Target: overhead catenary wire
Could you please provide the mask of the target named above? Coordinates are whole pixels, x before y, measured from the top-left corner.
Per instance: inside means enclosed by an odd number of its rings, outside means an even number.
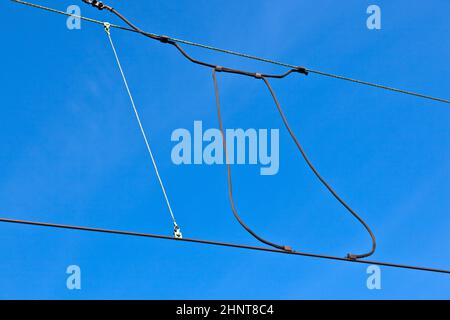
[[[101,10],[106,10],[111,12],[117,16],[133,29],[145,36],[158,41],[172,45],[187,59],[191,62],[213,70],[214,85],[219,122],[222,136],[222,142],[226,159],[228,178],[228,183],[229,197],[232,211],[239,224],[249,233],[259,241],[275,248],[289,251],[293,249],[290,246],[278,245],[263,238],[257,234],[245,224],[236,209],[232,189],[231,168],[227,156],[226,145],[220,111],[220,101],[218,91],[217,80],[215,75],[216,71],[241,75],[264,80],[276,104],[285,125],[307,163],[312,170],[319,179],[342,205],[365,227],[372,240],[372,247],[369,252],[362,254],[358,254],[348,253],[346,257],[354,259],[364,258],[374,254],[376,247],[376,241],[373,233],[365,221],[348,205],[344,202],[322,177],[311,163],[289,126],[272,88],[267,80],[269,78],[282,79],[294,72],[308,74],[308,72],[302,67],[293,68],[284,73],[278,74],[269,74],[252,72],[220,66],[196,59],[190,56],[181,46],[164,36],[157,36],[148,33],[140,29],[131,22],[115,9],[96,0],[83,0],[83,1]],[[108,31],[108,33],[111,42],[111,37]]]
[[[450,270],[403,264],[372,260],[360,259],[353,259],[336,256],[319,254],[297,251],[289,251],[265,247],[261,247],[242,244],[214,241],[201,239],[187,238],[178,239],[170,236],[129,231],[118,230],[61,224],[32,221],[3,218],[0,218],[0,222],[14,224],[34,226],[81,231],[99,233],[103,233],[127,236],[150,238],[156,239],[178,241],[186,243],[194,243],[206,245],[225,247],[255,251],[283,254],[338,261],[351,263],[383,266],[388,267],[413,270],[426,272],[446,274],[450,274]]]
[[[262,74],[227,68],[222,71],[256,77],[267,78],[281,78],[293,72],[297,72],[306,74],[311,73],[319,75],[331,77],[336,79],[348,81],[396,92],[445,103],[450,103],[450,100],[444,99],[409,91],[393,88],[378,84],[337,75],[320,71],[292,65],[258,57],[200,44],[184,40],[148,33],[136,28],[129,28],[118,25],[110,24],[111,28],[116,28],[129,31],[138,32],[146,36],[164,43],[168,43],[175,46],[184,56],[192,62],[216,69],[217,65],[209,64],[192,58],[176,43],[182,43],[230,54],[291,68],[292,69],[284,74],[278,75]],[[436,272],[450,273],[450,271],[446,270],[411,266],[380,262],[357,259],[351,255],[345,258],[297,252],[292,250],[285,250],[247,246],[246,245],[230,244],[203,240],[187,239],[181,241],[186,241],[230,246],[240,248],[284,253],[329,259],[361,263],[369,263],[374,264]],[[165,236],[111,230],[90,228],[25,221],[6,219],[0,219],[0,222],[9,222],[70,229],[113,233],[144,236],[167,239],[173,239],[173,238]],[[102,21],[75,15],[65,12],[19,0],[11,0],[14,2],[45,10],[69,16],[77,17],[83,20],[104,25]],[[121,17],[113,8],[105,6],[112,12]],[[264,79],[275,100],[276,99],[266,79]],[[97,0],[93,2],[99,3]]]
[[[404,90],[372,82],[357,79],[332,73],[310,68],[305,68],[305,71],[317,75],[367,86],[398,93],[417,97],[443,103],[450,104],[450,100],[420,93],[409,90]],[[298,67],[294,65],[274,60],[260,57],[231,50],[219,48],[214,46],[204,44],[187,40],[166,36],[167,39],[176,43],[180,43],[205,49],[254,60],[293,69]],[[24,1],[20,0],[10,0],[13,2],[46,11],[76,18],[93,23],[103,25],[104,21],[94,19],[83,16],[76,15],[52,8]],[[131,28],[115,24],[111,24],[111,28],[137,33],[139,32]],[[147,35],[156,38],[162,37],[156,34],[147,32]]]
[[[221,71],[255,77],[256,78],[263,78],[273,97],[285,125],[306,161],[310,167],[319,179],[345,208],[361,222],[367,230],[372,238],[372,249],[369,253],[361,255],[348,254],[348,257],[356,259],[369,256],[375,251],[376,245],[375,237],[369,227],[333,190],[325,181],[312,165],[296,138],[289,126],[280,107],[272,89],[266,79],[267,78],[283,78],[293,72],[298,72],[308,74],[307,68],[295,66],[283,74],[275,75],[255,73],[234,69],[220,67],[220,72]],[[117,16],[129,26],[132,30],[150,38],[161,42],[170,44],[177,48],[183,56],[192,62],[206,67],[213,68],[215,72],[219,67],[213,64],[194,59],[189,55],[172,39],[166,36],[161,36],[146,32],[138,28],[113,8],[107,5],[104,5],[101,1],[91,0],[83,0],[83,1],[101,10],[105,9],[111,12]],[[275,244],[269,242],[259,237],[246,226],[237,215],[232,198],[232,192],[230,192],[230,196],[232,204],[233,213],[244,228],[259,240],[265,243],[273,246],[277,248],[281,248],[290,249],[290,247],[281,247]],[[230,191],[231,191],[231,182],[228,178]],[[50,9],[50,11],[61,13],[54,9]],[[15,1],[17,2],[26,4],[24,1]],[[113,43],[109,35],[111,44]],[[38,6],[40,8],[44,8],[46,7]],[[87,20],[92,22],[93,19]],[[112,25],[108,24],[109,28]],[[68,13],[63,14],[70,15]]]
[[[182,234],[180,228],[177,223],[163,182],[154,156],[151,148],[145,131],[141,121],[139,113],[137,109],[125,75],[110,32],[110,24],[105,23],[104,25],[105,31],[107,35],[116,61],[123,81],[131,103],[135,116],[137,121],[149,155],[156,175],[166,203],[169,212],[173,222],[174,228],[174,237],[182,237]]]
[[[254,237],[261,242],[275,248],[289,251],[293,249],[289,246],[276,244],[265,239],[254,232],[248,225],[244,223],[237,211],[234,200],[232,188],[231,169],[227,154],[225,138],[221,116],[220,107],[220,102],[216,75],[216,71],[242,75],[256,78],[257,79],[263,79],[271,94],[288,131],[308,165],[317,177],[341,204],[363,225],[371,237],[372,243],[372,247],[369,252],[362,254],[358,254],[348,253],[348,257],[354,259],[364,258],[374,254],[376,247],[376,241],[373,233],[367,224],[331,187],[318,172],[312,164],[304,151],[295,135],[291,129],[275,95],[275,94],[268,81],[267,78],[275,78],[279,79],[284,78],[294,72],[298,72],[307,75],[308,73],[304,68],[300,67],[293,68],[282,74],[268,74],[252,72],[220,66],[192,58],[184,49],[174,42],[163,36],[156,36],[145,32],[137,27],[116,10],[100,2],[93,2],[90,0],[82,0],[100,9],[105,9],[116,15],[134,30],[152,39],[173,45],[185,58],[194,63],[213,70],[213,76],[217,110],[220,129],[222,136],[222,143],[226,160],[229,196],[232,211],[235,217],[243,228]]]
[[[223,136],[223,129],[220,114],[220,104],[218,95],[217,82],[215,76],[216,71],[226,72],[236,74],[258,78],[263,78],[266,82],[266,78],[283,78],[294,72],[298,72],[306,75],[309,73],[302,67],[294,67],[282,74],[264,74],[223,67],[195,59],[188,54],[175,42],[166,36],[160,36],[141,30],[113,8],[106,5],[99,1],[82,0],[101,10],[105,9],[116,15],[135,31],[154,40],[173,45],[185,58],[194,63],[213,69],[214,81],[216,92],[216,98],[219,120],[221,127],[221,131]],[[161,179],[150,147],[132,96],[125,76],[122,69],[110,32],[111,24],[103,22],[107,34],[112,48],[122,77],[124,82],[134,111],[147,147],[170,213],[174,222],[175,230],[175,236],[178,229],[164,186]],[[239,216],[235,207],[232,190],[231,171],[228,161],[226,161],[227,165],[228,177],[229,195],[233,214],[244,229],[257,239],[262,242],[275,248],[289,251],[293,249],[289,246],[282,246],[268,241],[259,236],[246,225]],[[364,221],[348,206],[347,206],[326,183],[324,183],[340,202],[355,216],[360,220],[369,232],[373,240],[373,248],[369,253],[360,255],[350,254],[347,256],[354,259],[370,256],[374,251],[376,246],[373,234]],[[225,151],[225,155],[227,156],[224,136],[222,140]],[[31,5],[40,8],[46,8],[41,6],[35,4]],[[62,13],[54,9],[49,10],[53,12]],[[325,181],[318,175],[322,182]],[[269,84],[269,90],[273,93]],[[88,20],[92,22],[92,18]],[[292,135],[292,131],[288,129]],[[21,1],[18,3],[25,3]],[[275,98],[275,102],[278,103]]]
[[[204,67],[211,68],[214,70],[219,70],[230,73],[253,77],[260,77],[262,74],[250,72],[243,70],[222,67],[206,62],[198,60],[192,57],[180,46],[166,37],[162,36],[157,36],[148,33],[138,28],[120,13],[114,9],[99,2],[95,2],[95,3],[87,1],[89,3],[102,9],[106,9],[116,15],[134,30],[145,36],[158,41],[172,45],[187,59],[191,62]],[[289,251],[293,249],[289,246],[281,246],[266,240],[257,234],[245,224],[235,208],[232,192],[231,184],[230,167],[227,160],[226,162],[229,175],[228,183],[230,192],[230,198],[232,211],[235,217],[243,228],[254,237],[261,242],[275,248]],[[305,71],[299,68],[292,69],[282,74],[264,74],[265,77],[276,78],[283,78],[292,73],[293,72],[301,72],[306,73]],[[222,139],[224,147],[225,149],[225,139]],[[223,127],[221,133],[223,134]],[[225,155],[227,155],[226,150],[225,151]],[[219,113],[219,119],[220,117],[220,111]],[[216,95],[217,99],[218,95]]]

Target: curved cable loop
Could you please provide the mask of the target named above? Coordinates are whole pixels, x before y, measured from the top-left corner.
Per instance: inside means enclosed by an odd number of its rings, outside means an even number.
[[[161,36],[149,33],[142,30],[137,27],[117,11],[113,8],[105,5],[98,1],[94,1],[97,5],[90,3],[94,0],[82,0],[89,3],[100,10],[106,9],[116,15],[135,31],[154,40],[173,45],[184,57],[193,63],[213,69],[213,76],[216,95],[216,101],[221,134],[223,139],[223,144],[225,155],[227,158],[226,149],[226,144],[223,131],[220,110],[220,104],[217,85],[216,72],[224,72],[257,78],[264,81],[272,96],[285,126],[300,152],[310,168],[321,182],[342,205],[365,227],[372,239],[372,249],[368,253],[362,254],[347,254],[347,258],[352,259],[357,259],[367,257],[373,254],[376,248],[376,240],[374,235],[367,223],[337,194],[318,172],[309,159],[295,135],[291,129],[284,114],[273,90],[266,78],[275,78],[280,79],[285,77],[294,72],[301,73],[308,76],[308,69],[302,67],[290,68],[287,72],[280,74],[270,74],[258,73],[235,69],[220,66],[198,60],[192,57],[178,44],[173,40],[166,36]],[[226,157],[228,177],[229,193],[232,211],[239,222],[247,231],[260,241],[266,244],[279,249],[290,251],[293,250],[288,246],[284,246],[272,243],[260,237],[249,228],[242,220],[239,216],[235,207],[232,190],[231,168]]]
[[[275,248],[287,251],[293,251],[290,246],[280,245],[271,242],[266,240],[258,235],[252,230],[248,227],[240,217],[235,206],[235,203],[233,195],[232,179],[231,170],[231,166],[228,160],[228,156],[226,143],[221,112],[220,100],[216,74],[216,69],[213,69],[212,74],[214,85],[215,94],[217,111],[219,126],[222,138],[222,144],[225,156],[225,161],[227,169],[228,185],[228,190],[231,209],[235,217],[243,228],[259,241]]]
[[[290,135],[308,166],[320,181],[329,191],[346,209],[349,212],[361,223],[370,235],[372,242],[372,247],[369,252],[362,254],[347,253],[347,258],[352,259],[361,259],[372,255],[376,249],[376,239],[372,231],[368,225],[334,190],[321,175],[312,163],[303,148],[290,126],[272,87],[269,82],[263,74],[256,77],[262,79],[266,85],[272,97],[284,124]],[[223,143],[228,174],[229,196],[233,213],[241,225],[256,238],[262,242],[277,248],[281,247],[280,246],[267,241],[254,234],[242,221],[239,217],[234,204],[232,189],[231,169],[227,158],[225,137],[224,136],[221,116],[219,95],[217,86],[216,71],[221,72],[230,72],[225,68],[217,67],[213,69],[213,77],[215,90],[217,110],[218,113],[220,130],[222,135]],[[283,75],[280,75],[276,78],[282,78],[290,74],[292,70]]]
[[[356,254],[348,253],[346,258],[352,259],[356,259],[368,257],[374,253],[376,249],[376,239],[373,233],[367,223],[345,202],[333,189],[325,180],[314,166],[310,160],[296,136],[291,128],[288,123],[288,121],[272,88],[267,78],[262,78],[268,89],[274,101],[284,124],[292,139],[295,143],[302,156],[306,162],[309,167],[320,181],[339,202],[362,224],[369,234],[371,238],[372,242],[372,247],[370,251],[366,253],[362,254]]]
[[[166,36],[160,36],[145,32],[134,25],[118,12],[114,9],[106,5],[102,5],[100,10],[106,9],[118,16],[122,20],[134,30],[139,33],[154,40],[173,45],[184,57],[193,63],[213,69],[214,84],[216,91],[216,101],[221,134],[223,139],[223,144],[227,165],[229,193],[231,208],[234,215],[242,227],[254,237],[261,242],[278,249],[291,252],[292,248],[289,246],[276,244],[266,240],[258,235],[246,225],[237,212],[234,201],[232,186],[231,169],[227,156],[226,146],[220,109],[220,103],[216,76],[215,72],[224,72],[246,76],[260,79],[264,77],[271,78],[283,78],[294,72],[302,73],[306,75],[309,73],[302,67],[293,68],[281,74],[265,74],[223,67],[198,60],[192,57],[178,44]]]

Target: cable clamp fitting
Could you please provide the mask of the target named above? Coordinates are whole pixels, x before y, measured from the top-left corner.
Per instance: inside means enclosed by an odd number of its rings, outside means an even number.
[[[111,24],[107,22],[104,22],[103,24],[105,32],[108,34],[110,34],[110,32]]]
[[[309,74],[308,70],[304,67],[301,67],[299,66],[294,69],[294,70],[299,73],[303,73],[301,74],[307,75]]]
[[[174,234],[173,232],[174,237],[178,239],[182,239],[182,235],[180,227],[175,223],[174,224]]]
[[[347,259],[355,261],[353,260],[357,260],[358,257],[356,255],[348,253],[346,257]]]
[[[110,10],[111,8],[109,6],[105,5],[100,1],[94,0],[82,0],[83,2],[92,6],[98,9],[99,10],[107,9]]]
[[[257,79],[262,79],[263,77],[261,73],[254,73],[254,77]]]
[[[221,66],[215,66],[215,68],[214,68],[216,72],[222,72],[223,71],[223,67]]]
[[[165,43],[174,44],[174,41],[169,37],[165,35],[159,35],[161,36],[157,36],[157,41],[158,39],[161,43]]]

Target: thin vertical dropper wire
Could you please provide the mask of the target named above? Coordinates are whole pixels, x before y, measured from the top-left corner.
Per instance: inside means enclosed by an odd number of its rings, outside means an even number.
[[[145,131],[141,122],[139,114],[135,105],[135,103],[127,82],[126,77],[124,73],[113,41],[109,30],[105,25],[105,31],[107,35],[117,63],[119,69],[131,103],[135,115],[138,123],[149,154],[158,180],[166,202],[168,210],[170,214],[173,221],[175,227],[178,227],[175,217],[172,210],[168,196],[161,177],[152,151],[146,135]]]

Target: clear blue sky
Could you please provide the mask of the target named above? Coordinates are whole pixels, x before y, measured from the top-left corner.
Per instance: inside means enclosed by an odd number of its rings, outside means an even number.
[[[2,217],[167,234],[171,235],[171,223],[103,28],[83,21],[81,30],[67,30],[64,17],[2,1],[0,13],[2,40],[0,81],[2,94],[0,113],[0,212]],[[126,298],[194,299],[199,298],[292,299],[307,298],[450,298],[450,276],[382,267],[382,291],[366,289],[367,266],[156,240],[1,224],[0,229],[0,298]],[[369,222],[378,238],[378,250],[372,258],[394,262],[450,268],[450,127],[450,109],[448,105],[315,76],[296,76],[272,82],[291,123],[317,167],[342,196]],[[126,1],[109,0],[111,4],[145,30],[209,44],[434,95],[449,99],[449,2],[445,0],[421,1],[305,1]],[[237,224],[228,206],[225,166],[175,166],[171,161],[171,132],[178,128],[192,128],[194,120],[202,120],[206,128],[217,127],[211,71],[189,63],[171,48],[127,32],[113,31],[113,35],[145,126],[147,130],[179,222],[186,237],[253,244],[259,244]],[[322,187],[306,167],[282,125],[272,101],[262,82],[237,76],[220,74],[224,122],[228,128],[280,128],[280,172],[274,176],[259,176],[259,166],[241,166],[234,169],[237,206],[246,222],[270,240],[289,244],[298,250],[339,255],[367,249],[370,243],[364,230]],[[186,47],[195,56],[218,64],[266,72],[279,72],[282,68]],[[69,4],[80,4],[84,15],[114,22],[120,22],[108,14],[83,5],[82,1],[38,1],[42,4],[65,10]],[[373,31],[366,29],[366,6],[375,3],[382,9],[382,30]],[[65,267],[75,264],[82,269],[82,290],[67,290]]]

